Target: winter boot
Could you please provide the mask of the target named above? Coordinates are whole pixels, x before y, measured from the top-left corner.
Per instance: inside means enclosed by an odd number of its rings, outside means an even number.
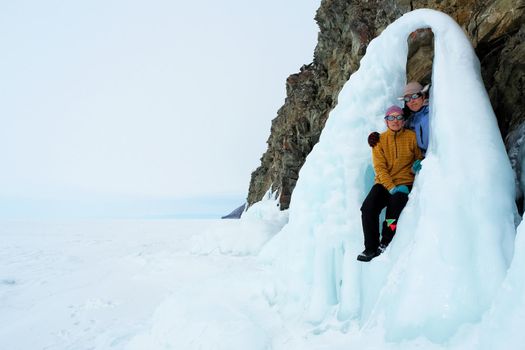
[[[373,250],[374,251],[367,250],[365,249],[362,253],[357,256],[357,260],[360,261],[367,262],[371,260],[375,257],[379,255],[380,253],[379,249]]]

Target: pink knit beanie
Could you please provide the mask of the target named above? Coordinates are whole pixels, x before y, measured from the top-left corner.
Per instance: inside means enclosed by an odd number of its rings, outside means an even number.
[[[402,109],[399,107],[395,105],[391,105],[387,110],[386,109],[385,116],[387,116],[393,113],[397,113],[401,115],[403,115],[404,114]]]

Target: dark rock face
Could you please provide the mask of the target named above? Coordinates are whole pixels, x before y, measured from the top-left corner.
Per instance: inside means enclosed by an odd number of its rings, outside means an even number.
[[[407,40],[409,49],[408,54],[406,70],[407,70],[407,81],[417,81],[424,85],[431,83],[432,63],[434,50],[433,43],[434,36],[431,30],[427,28],[418,30],[412,33]]]
[[[521,144],[525,137],[520,137],[525,127],[525,43],[525,0],[387,0],[383,1],[323,0],[316,14],[316,20],[320,29],[313,62],[302,67],[299,73],[291,75],[286,81],[287,93],[285,103],[273,121],[268,142],[268,149],[261,159],[261,166],[252,173],[248,197],[248,205],[258,202],[270,187],[279,194],[281,209],[287,209],[297,180],[299,171],[309,153],[317,142],[330,112],[337,104],[337,96],[351,74],[357,70],[369,42],[389,24],[406,12],[419,8],[432,8],[447,13],[459,23],[468,35],[480,59],[483,78],[497,116],[502,135],[507,141],[507,146],[514,169],[520,175],[520,156]],[[409,55],[407,63],[407,79],[430,83],[433,51],[433,36],[431,31],[422,29],[414,33],[407,39],[409,43]]]
[[[252,173],[248,197],[248,204],[252,204],[260,200],[270,188],[279,193],[280,209],[288,209],[292,192],[298,179],[298,174],[307,156],[317,142],[330,112],[337,104],[337,95],[352,73],[356,70],[369,42],[402,13],[394,1],[370,1],[324,0],[315,17],[320,29],[313,62],[302,67],[299,73],[293,74],[286,81],[287,96],[283,107],[279,109],[277,116],[272,123],[270,136],[268,140],[268,149],[261,159],[261,166]]]
[[[221,217],[221,219],[239,219],[246,208],[246,203],[235,209],[230,213],[227,215]]]
[[[516,174],[516,188],[519,212],[523,214],[523,199],[524,195],[521,189],[525,187],[524,165],[521,160],[525,157],[525,110],[525,24],[522,24],[518,33],[510,37],[504,45],[499,56],[497,68],[493,75],[493,79],[486,85],[491,87],[488,89],[495,112],[498,117],[499,125],[506,142],[507,149],[511,163]]]
[[[484,68],[484,79],[489,92],[494,109],[498,117],[500,127],[502,134],[507,135],[510,130],[515,130],[518,125],[524,121],[525,115],[525,24],[522,24],[521,29],[515,34],[511,36],[497,47],[498,52],[489,52],[484,56],[484,61],[487,62]],[[492,56],[494,54],[497,58],[497,62]]]

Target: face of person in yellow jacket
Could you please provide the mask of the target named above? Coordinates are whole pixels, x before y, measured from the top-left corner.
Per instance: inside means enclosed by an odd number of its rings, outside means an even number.
[[[404,127],[405,122],[404,118],[399,120],[400,119],[396,119],[401,115],[395,112],[388,115],[390,116],[386,117],[385,120],[386,126],[391,130],[395,132],[399,131],[400,130]],[[393,120],[388,120],[391,118],[388,118],[389,117],[394,117]]]

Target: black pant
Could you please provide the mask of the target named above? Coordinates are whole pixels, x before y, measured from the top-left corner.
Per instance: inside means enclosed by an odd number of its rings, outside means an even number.
[[[408,194],[398,192],[392,195],[389,192],[385,187],[379,184],[375,184],[370,191],[363,203],[361,208],[362,216],[362,222],[365,244],[365,249],[369,251],[376,251],[380,243],[379,222],[379,217],[382,209],[386,207],[386,215],[383,224],[381,243],[387,245],[391,242],[396,230],[397,221],[408,200]],[[411,186],[406,185],[410,190]]]

